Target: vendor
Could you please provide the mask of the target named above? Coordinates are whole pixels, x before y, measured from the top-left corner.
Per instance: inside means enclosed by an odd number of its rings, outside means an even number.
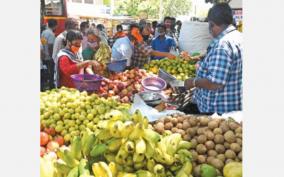
[[[67,32],[66,39],[66,44],[65,48],[60,50],[57,56],[56,62],[55,65],[55,74],[56,86],[59,87],[63,86],[66,87],[73,88],[75,87],[71,78],[71,75],[75,74],[84,73],[84,71],[87,67],[92,66],[95,68],[99,68],[101,66],[95,61],[89,61],[91,60],[82,61],[79,57],[78,52],[81,46],[81,43],[83,38],[81,32],[76,30],[71,30]],[[90,69],[90,68],[85,71],[89,74],[93,74],[93,73]]]
[[[216,113],[221,114],[233,111],[240,111],[242,108],[242,57],[243,53],[242,46],[242,40],[241,33],[232,25],[233,21],[232,11],[230,7],[227,3],[221,3],[215,5],[210,9],[208,14],[209,30],[214,39],[212,41],[209,45],[205,58],[200,61],[196,78],[185,80],[185,86],[187,89],[196,88],[194,92],[193,99],[196,107],[200,113]]]

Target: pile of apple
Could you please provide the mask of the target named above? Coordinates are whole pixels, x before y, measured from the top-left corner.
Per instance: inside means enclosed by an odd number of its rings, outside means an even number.
[[[41,130],[40,135],[40,156],[42,157],[47,153],[51,152],[55,152],[57,149],[63,145],[64,145],[64,138],[62,136],[58,135],[56,135],[56,132],[54,128],[45,128]]]
[[[147,77],[147,75],[146,71],[138,68],[134,68],[134,69],[123,71],[125,72],[111,74],[108,79],[103,81],[101,87],[98,92],[99,95],[103,97],[112,97],[119,101],[123,103],[128,103],[132,100],[132,96],[136,93],[141,92],[142,88],[141,82],[143,78]]]

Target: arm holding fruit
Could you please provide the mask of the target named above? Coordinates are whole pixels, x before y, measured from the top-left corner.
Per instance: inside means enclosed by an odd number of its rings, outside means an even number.
[[[94,74],[94,70],[96,72],[98,72],[102,69],[100,63],[99,63],[96,61],[90,61],[90,64],[85,68],[87,69],[85,69],[88,74]]]
[[[166,57],[170,59],[175,59],[176,57],[176,56],[170,53],[165,52],[161,52],[153,50],[151,53],[151,55],[156,56],[162,57]]]
[[[142,43],[138,44],[138,50],[144,54],[146,56],[150,56],[148,55],[162,57],[166,57],[170,59],[175,59],[176,57],[176,56],[170,53],[166,52],[162,52],[155,50],[155,46],[152,42],[152,46],[146,45],[145,43]]]

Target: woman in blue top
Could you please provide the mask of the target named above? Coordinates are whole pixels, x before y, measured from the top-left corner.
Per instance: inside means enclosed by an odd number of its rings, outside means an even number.
[[[157,27],[158,32],[159,36],[158,36],[152,41],[151,45],[153,50],[159,51],[162,52],[170,52],[170,50],[172,47],[176,47],[176,44],[173,38],[168,36],[166,36],[166,26],[163,24],[159,24]],[[155,56],[151,58],[154,59],[160,59],[164,57],[159,57]]]

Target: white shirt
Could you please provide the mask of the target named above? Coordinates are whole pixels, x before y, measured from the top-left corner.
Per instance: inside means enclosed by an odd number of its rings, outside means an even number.
[[[63,31],[65,32],[60,33],[55,39],[53,50],[53,52],[52,57],[55,62],[55,58],[56,59],[58,52],[59,54],[59,51],[65,47],[64,43],[63,43],[66,37],[67,31]]]
[[[130,66],[131,58],[133,53],[134,47],[131,43],[128,37],[126,35],[125,37],[117,39],[113,45],[112,50],[112,60],[122,60],[126,59],[127,61],[127,66]]]

